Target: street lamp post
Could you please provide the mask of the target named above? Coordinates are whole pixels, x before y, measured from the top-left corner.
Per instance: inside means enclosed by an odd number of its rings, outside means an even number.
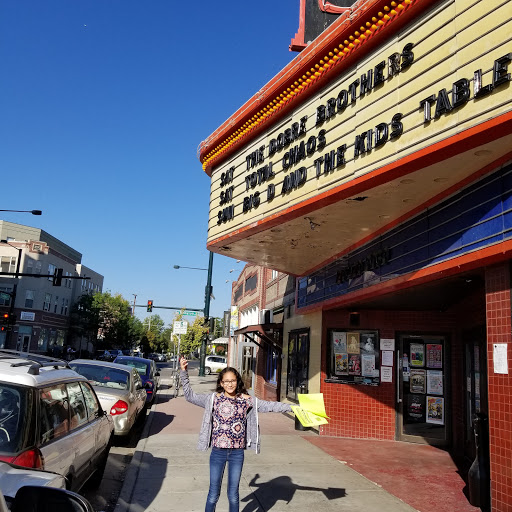
[[[208,270],[207,283],[205,290],[205,306],[204,313],[205,321],[209,321],[209,316],[211,293],[211,285],[213,265],[213,252],[210,251],[209,260]],[[203,336],[202,345],[201,343],[200,361],[199,376],[205,376],[205,361],[207,341],[207,336]]]
[[[174,265],[175,269],[185,268],[190,269],[207,271],[207,283],[205,289],[205,301],[204,314],[205,322],[209,321],[210,301],[212,289],[211,283],[212,279],[213,261],[213,252],[210,251],[209,256],[209,261],[208,268],[187,267],[187,266]],[[203,336],[201,344],[200,355],[200,359],[199,376],[204,376],[206,351],[207,341],[207,336]]]
[[[33,215],[42,215],[42,211],[40,210],[8,210],[0,209],[0,212],[9,212],[26,213],[30,213]]]
[[[19,278],[21,258],[22,254],[23,248],[19,248],[11,244],[6,240],[0,240],[1,243],[5,243],[18,251],[18,255],[15,274],[16,281],[13,285],[13,290],[11,296],[9,311],[10,319],[14,312],[15,303],[17,291],[17,287]],[[7,331],[6,336],[6,341],[5,345],[8,347],[11,340],[11,334],[13,325],[11,329]]]

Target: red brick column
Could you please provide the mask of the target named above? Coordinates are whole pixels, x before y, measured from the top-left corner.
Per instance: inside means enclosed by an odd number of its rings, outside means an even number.
[[[512,372],[511,319],[510,267],[508,262],[502,264],[486,269],[486,300],[487,332],[488,377],[490,466],[491,478],[491,504],[493,512],[512,512]],[[494,374],[493,347],[496,343],[506,343],[508,347],[508,374]]]

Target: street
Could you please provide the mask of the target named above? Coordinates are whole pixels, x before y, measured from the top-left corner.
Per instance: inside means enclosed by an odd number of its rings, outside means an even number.
[[[127,469],[135,452],[138,443],[144,429],[145,422],[150,410],[147,410],[145,415],[138,422],[127,439],[115,439],[114,444],[111,448],[103,479],[99,487],[95,489],[86,484],[80,493],[89,500],[96,512],[112,512],[114,509],[123,484]],[[174,363],[157,363],[160,373],[161,380],[159,390],[165,390],[171,387]],[[196,369],[199,365],[198,360],[189,362],[189,369]]]

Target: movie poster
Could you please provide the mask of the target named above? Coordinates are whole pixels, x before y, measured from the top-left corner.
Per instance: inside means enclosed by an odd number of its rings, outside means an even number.
[[[365,354],[361,354],[361,372],[363,376],[372,377],[376,376],[375,355]],[[377,374],[378,377],[378,371]]]
[[[417,393],[426,394],[426,374],[425,370],[411,369],[410,374],[410,380],[409,384],[411,393]]]
[[[351,354],[360,354],[360,335],[359,333],[349,332],[348,334],[347,332],[348,342],[348,353]]]
[[[410,355],[411,353],[410,362],[410,367],[424,367],[424,344],[412,343],[410,345]]]
[[[335,374],[338,375],[347,375],[349,374],[348,369],[348,355],[347,353],[343,353],[341,354],[335,354]]]
[[[442,344],[426,344],[427,360],[427,368],[442,368]]]
[[[349,363],[348,367],[349,371],[349,375],[353,375],[360,376],[361,374],[361,362],[360,355],[356,355],[353,354],[349,355]]]
[[[333,344],[333,352],[336,354],[343,353],[347,353],[347,333],[345,332],[334,331],[332,334]]]
[[[362,354],[366,354],[373,355],[375,354],[376,346],[376,335],[373,333],[361,333],[360,338],[360,349]]]
[[[425,401],[425,397],[420,395],[407,395],[407,410],[408,422],[412,423],[421,422],[425,422],[425,411],[424,407]]]
[[[443,375],[442,371],[438,370],[427,370],[427,394],[443,395]]]
[[[444,398],[440,397],[427,396],[427,413],[426,422],[431,424],[444,425]]]

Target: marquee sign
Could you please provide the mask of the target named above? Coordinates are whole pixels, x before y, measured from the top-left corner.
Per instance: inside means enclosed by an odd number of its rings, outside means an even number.
[[[510,87],[512,51],[506,35],[512,31],[512,21],[504,22],[506,5],[493,9],[488,3],[475,2],[458,10],[459,2],[445,1],[427,14],[412,25],[331,82],[318,94],[296,108],[292,114],[217,167],[212,172],[208,245],[213,250],[228,246],[232,254],[243,254],[245,261],[253,261],[246,252],[236,253],[235,241],[265,231],[265,222],[285,213],[293,221],[293,211],[305,204],[311,204],[323,195],[423,149],[512,110]],[[455,183],[466,176],[464,169],[456,169],[447,177],[439,175],[441,181],[451,180]],[[432,185],[432,190],[417,197],[426,200],[443,189]],[[474,19],[485,19],[485,23],[474,24]],[[478,33],[478,27],[485,31],[485,37]]]

